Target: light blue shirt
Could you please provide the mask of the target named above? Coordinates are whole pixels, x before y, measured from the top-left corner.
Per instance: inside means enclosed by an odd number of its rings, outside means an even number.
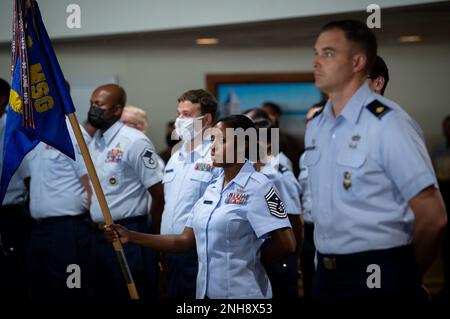
[[[298,177],[298,181],[300,185],[301,189],[301,202],[303,214],[304,219],[305,223],[313,223],[311,212],[312,202],[308,179],[308,167],[304,164],[305,154],[304,152],[300,157],[299,162],[300,172]]]
[[[333,254],[346,254],[369,250],[386,249],[412,243],[414,214],[408,204],[411,199],[425,188],[437,184],[430,159],[419,127],[413,119],[395,103],[372,92],[365,83],[355,93],[337,118],[333,114],[331,100],[327,102],[322,112],[311,120],[307,126],[305,138],[305,164],[308,170],[312,199],[312,214],[315,225],[314,239],[318,252]]]
[[[302,210],[300,201],[301,187],[291,170],[280,163],[277,155],[276,157],[271,157],[269,161],[263,166],[261,168],[260,172],[267,176],[274,185],[280,196],[285,206],[287,214],[292,215],[302,215]]]
[[[87,193],[79,178],[87,174],[87,170],[82,158],[78,145],[73,132],[68,122],[66,121],[75,152],[75,161],[65,155],[52,147],[42,142],[37,145],[25,158],[28,164],[31,179],[30,182],[30,213],[32,217],[36,219],[61,216],[77,216],[88,210],[88,206]]]
[[[282,164],[283,166],[287,168],[291,171],[293,171],[293,166],[291,161],[283,152],[279,152],[276,156],[278,163]]]
[[[196,298],[208,298],[227,299],[235,298],[244,299],[271,298],[272,294],[269,280],[260,259],[260,248],[269,233],[277,229],[291,227],[282,202],[274,190],[274,186],[263,174],[256,172],[250,163],[246,162],[236,177],[223,190],[223,172],[215,182],[208,186],[203,196],[194,206],[186,226],[193,228],[195,235],[199,265],[197,283]]]
[[[146,215],[150,212],[150,196],[148,189],[162,180],[162,170],[156,157],[155,148],[146,135],[136,129],[128,127],[122,121],[118,121],[103,134],[98,130],[89,146],[90,152],[112,216],[114,221],[131,217]],[[90,212],[94,222],[104,222],[103,216],[97,198],[94,192]]]
[[[28,169],[25,159],[10,180],[7,191],[4,198],[3,203],[0,203],[2,205],[11,205],[20,204],[24,202],[27,192],[26,187],[24,183],[24,179],[29,176]],[[4,131],[6,124],[6,112],[0,119],[0,174],[1,174],[3,163],[3,151],[4,135]]]
[[[204,193],[207,187],[213,179],[219,176],[221,169],[213,167],[209,154],[211,144],[210,140],[206,139],[191,152],[186,152],[183,146],[174,152],[165,168],[163,181],[164,187],[165,205],[161,225],[161,234],[181,234],[183,231],[190,213],[194,205]]]

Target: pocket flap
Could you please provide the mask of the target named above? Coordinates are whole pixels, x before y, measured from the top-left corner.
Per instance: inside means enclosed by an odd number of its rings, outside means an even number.
[[[320,158],[320,151],[316,150],[309,150],[305,152],[304,165],[307,166],[311,166],[317,164]]]
[[[337,163],[340,165],[347,166],[355,168],[357,168],[361,167],[364,163],[366,159],[366,153],[362,152],[350,152],[346,151],[348,152],[342,152],[338,155],[337,159]]]

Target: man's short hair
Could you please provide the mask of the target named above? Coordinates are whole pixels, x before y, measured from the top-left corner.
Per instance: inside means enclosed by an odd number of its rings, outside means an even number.
[[[200,104],[201,110],[202,115],[209,113],[212,117],[212,121],[215,122],[217,114],[217,110],[218,104],[216,98],[212,94],[205,90],[201,89],[197,89],[193,90],[190,90],[184,93],[178,98],[178,102],[188,101],[192,103],[196,103]]]
[[[381,76],[384,78],[384,84],[382,89],[381,90],[381,95],[383,95],[388,83],[389,79],[389,73],[388,68],[385,62],[380,56],[376,56],[375,62],[374,62],[373,66],[369,72],[368,77],[368,78],[373,79],[375,79]]]
[[[265,101],[264,103],[263,101],[262,107],[268,107],[272,109],[278,116],[280,116],[282,115],[282,111],[280,106],[277,104],[273,102],[269,101]]]
[[[334,21],[327,24],[322,28],[321,33],[327,31],[337,29],[343,31],[347,40],[359,46],[364,52],[367,58],[367,61],[365,69],[367,75],[375,62],[377,54],[377,41],[375,36],[373,32],[363,22],[356,20],[341,20],[339,21]]]

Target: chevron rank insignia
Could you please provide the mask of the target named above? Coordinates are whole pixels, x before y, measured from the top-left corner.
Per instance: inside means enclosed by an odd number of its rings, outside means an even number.
[[[287,214],[283,203],[272,187],[269,191],[265,196],[266,202],[268,206],[269,210],[271,214],[278,218],[286,218]]]
[[[156,168],[157,164],[157,162],[153,155],[154,155],[154,151],[151,149],[146,147],[140,156],[146,168],[152,169]]]
[[[379,119],[380,119],[391,110],[391,108],[383,104],[377,100],[374,100],[374,101],[367,105],[366,108],[374,115]]]

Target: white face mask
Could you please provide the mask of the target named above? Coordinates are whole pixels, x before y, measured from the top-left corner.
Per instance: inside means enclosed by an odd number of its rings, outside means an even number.
[[[182,119],[178,118],[175,121],[175,130],[177,134],[182,140],[187,141],[188,141],[194,138],[202,129],[202,122],[201,120],[204,116],[205,115],[195,118]]]

